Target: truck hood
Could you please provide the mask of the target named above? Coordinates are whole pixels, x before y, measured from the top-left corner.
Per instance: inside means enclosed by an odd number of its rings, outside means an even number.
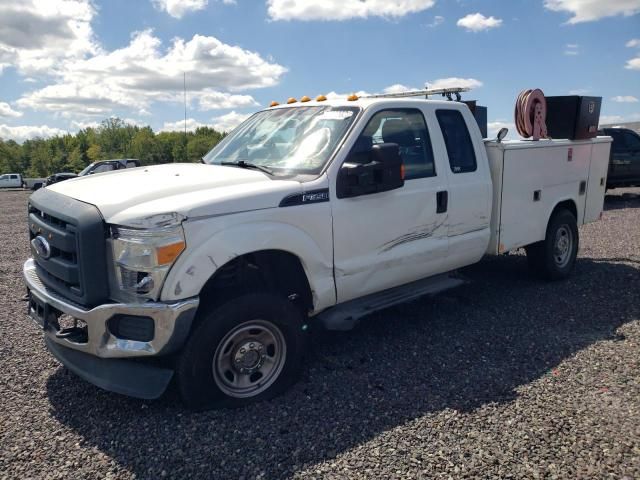
[[[128,225],[137,220],[154,215],[175,212],[188,217],[215,215],[276,207],[285,196],[302,190],[301,184],[297,181],[277,179],[259,171],[223,166],[185,163],[181,164],[168,164],[137,168],[80,177],[55,184],[47,188],[59,193],[96,206],[108,223]]]

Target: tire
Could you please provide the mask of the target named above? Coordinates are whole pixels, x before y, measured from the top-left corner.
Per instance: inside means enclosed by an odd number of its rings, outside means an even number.
[[[218,308],[202,312],[201,320],[192,333],[177,361],[176,371],[178,388],[185,404],[191,409],[224,408],[233,408],[272,398],[283,392],[298,379],[301,369],[307,335],[303,331],[304,318],[301,312],[286,299],[272,294],[247,294],[231,300]]]
[[[553,214],[547,226],[545,240],[525,247],[530,270],[536,275],[549,280],[558,280],[566,278],[570,275],[574,267],[579,245],[579,235],[576,219],[572,213],[564,208]]]

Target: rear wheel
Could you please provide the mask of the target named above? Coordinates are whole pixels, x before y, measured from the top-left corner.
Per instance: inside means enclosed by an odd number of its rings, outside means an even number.
[[[579,243],[579,236],[576,219],[573,214],[566,209],[562,209],[553,214],[547,227],[545,240],[526,247],[528,264],[532,272],[549,280],[556,280],[566,278],[573,269],[577,255]]]
[[[216,309],[206,312],[188,341],[178,361],[177,370],[178,387],[185,403],[193,408],[235,407],[270,398],[282,392],[296,380],[301,368],[305,336],[302,330],[303,320],[301,312],[286,299],[272,294],[247,294],[232,300]]]

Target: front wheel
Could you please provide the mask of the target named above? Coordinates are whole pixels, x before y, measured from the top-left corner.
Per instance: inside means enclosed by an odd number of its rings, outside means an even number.
[[[270,398],[282,392],[296,380],[301,368],[306,336],[302,330],[303,320],[301,312],[285,298],[270,294],[249,294],[234,299],[214,310],[203,312],[203,317],[191,336],[179,358],[176,371],[179,390],[185,403],[193,408],[235,407]]]
[[[577,255],[579,243],[579,236],[576,219],[572,213],[567,210],[563,209],[553,214],[547,227],[546,236],[544,240],[526,247],[527,258],[530,269],[536,274],[550,280],[556,280],[568,277],[573,269]]]

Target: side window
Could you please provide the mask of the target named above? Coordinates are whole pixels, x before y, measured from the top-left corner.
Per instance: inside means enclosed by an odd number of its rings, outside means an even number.
[[[450,166],[453,173],[463,173],[476,171],[477,165],[473,146],[466,123],[461,113],[456,110],[437,110],[436,114],[444,139],[449,159]]]
[[[137,167],[136,163],[132,161],[128,161],[126,164],[126,168],[133,168]]]
[[[109,163],[103,163],[105,164],[98,165],[93,171],[93,173],[100,173],[114,170],[114,165]]]
[[[623,135],[627,149],[632,150],[640,150],[640,139],[634,135],[630,133],[624,131]]]
[[[373,145],[384,143],[394,143],[398,145],[400,154],[404,164],[406,180],[435,176],[436,174],[433,153],[430,139],[424,118],[421,112],[416,109],[394,109],[377,112],[369,121],[354,146],[354,151],[359,152],[367,151]]]
[[[17,175],[16,175],[10,175],[10,179],[14,180],[19,178],[18,177]]]

